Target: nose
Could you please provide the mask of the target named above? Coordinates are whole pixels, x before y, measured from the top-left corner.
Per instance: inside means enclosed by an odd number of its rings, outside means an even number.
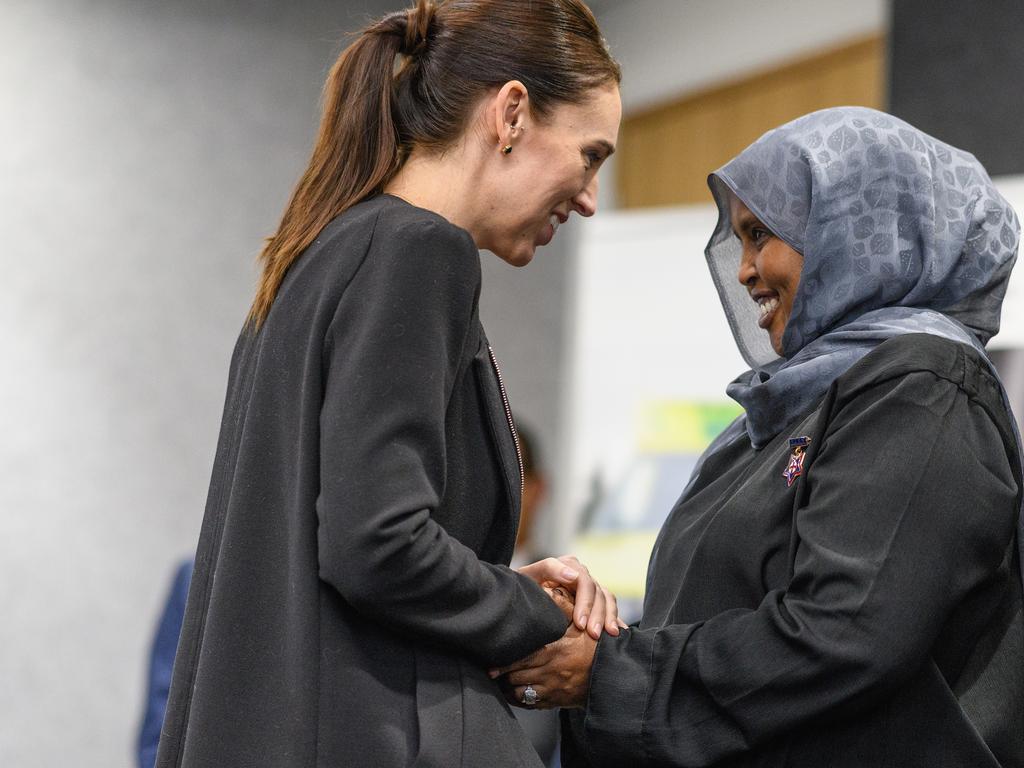
[[[757,271],[754,259],[748,248],[743,247],[739,266],[737,276],[738,281],[745,286],[751,286],[757,278]]]
[[[592,216],[596,213],[597,207],[598,182],[596,173],[577,195],[573,197],[572,202],[574,208],[577,213],[584,217],[588,217]]]

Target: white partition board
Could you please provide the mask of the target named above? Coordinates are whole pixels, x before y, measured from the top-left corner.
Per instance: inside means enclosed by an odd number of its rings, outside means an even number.
[[[596,474],[606,486],[615,482],[636,450],[638,409],[650,401],[675,400],[724,401],[724,386],[746,367],[734,343],[702,253],[718,215],[713,205],[684,208],[602,214],[580,229],[573,292],[569,373],[563,405],[563,419],[567,419],[566,439],[560,467],[567,475],[554,502],[562,517],[561,537],[570,540],[576,514],[587,501]]]

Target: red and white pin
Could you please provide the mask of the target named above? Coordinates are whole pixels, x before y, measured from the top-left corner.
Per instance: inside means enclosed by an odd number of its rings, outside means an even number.
[[[812,440],[809,436],[801,436],[797,437],[789,438],[789,447],[793,450],[787,466],[783,473],[783,477],[787,480],[787,487],[791,487],[798,477],[803,474],[804,463],[806,456],[806,448]]]

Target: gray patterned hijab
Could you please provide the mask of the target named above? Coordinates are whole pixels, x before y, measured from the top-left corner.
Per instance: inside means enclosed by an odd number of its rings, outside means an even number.
[[[812,113],[769,132],[708,178],[719,209],[719,222],[704,252],[739,349],[752,370],[740,375],[726,391],[745,408],[745,418],[728,431],[735,437],[745,430],[755,449],[764,445],[823,398],[833,380],[884,340],[906,333],[929,333],[972,345],[980,350],[998,330],[1001,306],[1017,252],[1020,226],[1013,210],[996,190],[982,165],[970,154],[936,140],[895,117],[868,108],[842,107]],[[757,326],[758,309],[736,277],[742,248],[731,229],[729,195],[734,194],[775,234],[804,256],[803,266],[793,308],[782,338],[782,358],[773,351],[766,332]]]

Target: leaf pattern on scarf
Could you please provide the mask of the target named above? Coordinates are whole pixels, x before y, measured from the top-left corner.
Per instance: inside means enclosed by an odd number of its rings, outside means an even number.
[[[889,305],[941,311],[970,329],[982,344],[998,331],[1002,297],[1016,254],[1020,227],[1015,212],[997,192],[984,168],[968,153],[948,145],[889,115],[859,106],[817,111],[769,132],[714,174],[777,234],[804,254],[802,281],[783,340],[784,357],[791,357],[819,336],[865,312]],[[804,288],[811,277],[832,288],[843,283],[842,301],[812,302]],[[722,194],[721,185],[711,184],[717,200]],[[723,228],[721,221],[709,250]]]

